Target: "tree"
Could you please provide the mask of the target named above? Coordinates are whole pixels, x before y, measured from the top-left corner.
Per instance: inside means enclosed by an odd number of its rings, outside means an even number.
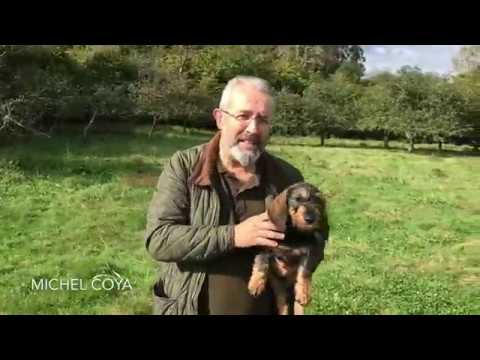
[[[472,45],[470,46],[464,46],[453,60],[454,68],[457,73],[466,73],[478,70],[480,70],[480,45]]]
[[[359,102],[359,110],[360,118],[357,126],[362,130],[367,130],[382,131],[384,136],[384,147],[388,149],[390,137],[398,131],[398,125],[400,121],[400,112],[397,106],[396,98],[393,93],[392,86],[394,79],[394,75],[388,73],[384,74],[380,74],[376,77],[370,80],[371,85],[366,88]]]
[[[462,96],[453,86],[443,79],[438,78],[431,86],[426,106],[427,105],[429,109],[428,114],[430,124],[428,132],[438,144],[439,150],[442,150],[442,145],[449,138],[456,136],[460,136],[468,130],[462,126],[462,120],[466,106],[465,100]]]
[[[90,110],[91,116],[89,122],[85,128],[83,134],[85,139],[87,137],[87,133],[97,118],[112,119],[118,121],[132,113],[133,107],[128,94],[128,88],[126,84],[107,86],[100,84],[93,88],[93,93],[88,98],[90,105]]]
[[[166,73],[161,71],[156,71],[153,77],[147,79],[143,79],[137,82],[132,92],[132,97],[136,105],[137,112],[148,114],[152,119],[152,124],[150,132],[151,137],[159,123],[168,121],[173,119],[177,119],[181,121],[185,132],[196,117],[206,117],[213,107],[212,98],[200,88],[187,79],[185,74]]]
[[[278,90],[284,89],[297,94],[302,94],[304,90],[308,85],[310,75],[307,71],[296,58],[287,56],[280,56],[272,61],[272,68],[275,75],[271,80],[271,83],[274,88]]]
[[[274,53],[268,53],[266,48],[255,46],[210,46],[201,50],[192,60],[192,64],[191,77],[198,82],[203,78],[214,79],[216,84],[221,84],[223,87],[229,80],[238,75],[245,75],[262,77],[268,80],[274,77],[271,66]],[[214,91],[219,89],[209,89]]]
[[[75,64],[68,56],[66,52],[70,46],[0,46],[0,81],[1,85],[0,100],[2,104],[2,124],[0,128],[14,133],[20,131],[27,131],[31,133],[46,135],[43,131],[45,129],[49,130],[50,124],[59,104],[59,100],[64,96],[64,86],[72,79],[69,75],[76,70]]]
[[[150,74],[150,78],[144,78],[140,80],[134,85],[132,93],[132,98],[136,106],[137,113],[146,114],[151,117],[152,121],[149,137],[152,136],[157,126],[161,121],[165,121],[173,116],[175,104],[171,101],[170,95],[173,90],[166,74],[159,72]]]
[[[304,112],[304,105],[302,101],[302,97],[298,94],[291,92],[286,88],[277,93],[276,100],[276,110],[274,114],[274,118],[272,122],[273,126],[272,130],[275,133],[283,135],[305,134],[307,133]]]
[[[85,137],[93,126],[128,120],[134,115],[139,119],[148,117],[152,119],[151,134],[159,122],[179,123],[184,127],[210,125],[212,108],[218,100],[227,81],[238,75],[250,75],[262,77],[270,82],[279,95],[274,132],[292,135],[318,134],[323,144],[326,136],[340,130],[352,129],[356,126],[362,130],[384,131],[385,147],[393,134],[407,137],[412,151],[416,140],[425,138],[438,140],[440,148],[445,141],[461,138],[474,146],[479,143],[478,116],[480,112],[478,89],[479,80],[474,71],[463,73],[450,84],[418,69],[406,67],[396,75],[380,75],[372,79],[363,79],[365,59],[360,45],[251,45],[229,46],[171,45],[0,45],[0,131],[5,132],[51,133],[56,126],[77,121],[83,124]],[[462,49],[459,63],[475,68],[478,45]]]
[[[394,96],[396,100],[396,107],[398,110],[399,121],[397,127],[399,133],[403,133],[409,143],[408,151],[413,153],[415,141],[429,134],[429,127],[431,124],[430,117],[431,111],[428,104],[429,100],[428,96],[431,86],[432,76],[424,74],[418,67],[405,66],[398,71],[398,75],[392,87]]]
[[[205,46],[199,45],[178,45],[168,48],[163,48],[162,55],[158,59],[157,65],[163,69],[163,71],[175,74],[185,75],[186,77],[190,77],[193,69],[194,60]]]
[[[478,151],[480,144],[480,71],[476,70],[468,73],[462,74],[454,78],[453,85],[462,96],[464,100],[464,109],[461,126],[463,130],[461,137],[474,147],[474,150]]]
[[[321,74],[325,77],[336,72],[336,71],[343,63],[347,62],[359,64],[363,69],[363,63],[365,60],[363,49],[358,45],[292,45],[286,48],[290,55],[294,54],[295,59],[301,63],[302,65],[308,72]]]
[[[337,124],[331,96],[333,93],[331,92],[332,88],[327,80],[320,81],[316,80],[304,91],[303,100],[303,105],[306,119],[305,123],[309,130],[311,130],[313,134],[320,135],[321,141],[321,146],[324,146],[325,138],[330,130],[332,130]]]
[[[21,96],[4,100],[0,107],[0,132],[16,133],[23,131],[37,135],[41,135],[49,137],[49,135],[39,130],[38,129],[45,114],[51,112],[51,104],[48,97],[42,96],[38,94],[29,94],[26,96]]]
[[[404,134],[409,143],[408,151],[413,152],[415,142],[420,139],[431,138],[438,142],[440,151],[443,143],[449,138],[463,133],[461,122],[465,106],[465,102],[461,94],[445,79],[435,74],[424,73],[417,67],[406,66],[400,69],[397,75],[390,81],[385,94],[377,94],[377,96],[393,100],[391,117],[395,119],[395,123],[388,122],[386,126],[400,134]],[[390,112],[387,110],[380,112],[384,114]],[[367,103],[363,106],[368,108]]]
[[[359,95],[359,88],[354,84],[348,82],[340,76],[333,76],[330,80],[325,80],[317,77],[305,91],[303,97],[304,107],[306,122],[306,127],[309,133],[320,135],[321,139],[321,144],[323,147],[327,134],[331,131],[337,129],[352,129],[356,120],[356,101]]]
[[[359,84],[364,73],[365,69],[363,65],[364,64],[348,61],[341,64],[335,73],[334,76],[338,77],[344,81],[348,83]]]

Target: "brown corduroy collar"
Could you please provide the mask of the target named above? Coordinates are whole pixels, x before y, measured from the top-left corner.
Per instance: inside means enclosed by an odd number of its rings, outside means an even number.
[[[200,157],[192,172],[190,180],[193,184],[200,186],[212,186],[212,178],[217,166],[219,159],[219,148],[221,132],[219,130],[214,136],[204,147],[201,152]],[[265,160],[264,151],[257,162],[257,167],[256,172],[259,174],[263,172],[265,164],[264,165]]]
[[[204,147],[201,152],[200,157],[193,169],[190,180],[193,184],[200,186],[210,186],[212,177],[219,155],[219,147],[220,137],[221,133],[218,131],[215,135]]]

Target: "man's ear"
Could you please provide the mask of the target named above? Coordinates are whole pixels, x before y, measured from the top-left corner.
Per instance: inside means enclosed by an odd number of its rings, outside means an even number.
[[[288,215],[287,202],[287,191],[285,190],[274,198],[271,196],[267,197],[266,202],[267,212],[271,221],[276,225],[282,228],[284,228],[286,225]]]
[[[217,108],[213,110],[212,114],[216,122],[217,127],[220,131],[223,127],[223,114],[220,110],[220,109]]]

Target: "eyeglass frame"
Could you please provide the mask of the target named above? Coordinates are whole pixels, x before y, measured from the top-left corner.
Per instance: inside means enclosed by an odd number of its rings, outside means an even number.
[[[254,118],[253,115],[251,116],[246,120],[242,120],[238,118],[242,114],[235,115],[225,110],[220,108],[219,110],[224,113],[232,117],[241,123],[247,124]],[[260,118],[260,124],[268,126],[271,125],[270,119],[265,117],[266,118]]]

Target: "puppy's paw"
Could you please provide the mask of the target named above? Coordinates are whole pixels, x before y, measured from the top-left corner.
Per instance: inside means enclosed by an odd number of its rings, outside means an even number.
[[[289,273],[289,269],[285,261],[283,261],[279,259],[275,259],[275,270],[281,278],[282,277],[286,277],[288,274]]]
[[[311,301],[311,289],[310,282],[308,281],[304,281],[296,283],[295,288],[295,301],[299,303],[300,305],[304,306],[308,305]]]
[[[248,286],[249,293],[253,296],[257,297],[258,296],[265,290],[266,284],[266,277],[262,275],[258,274],[254,274],[250,279]]]

